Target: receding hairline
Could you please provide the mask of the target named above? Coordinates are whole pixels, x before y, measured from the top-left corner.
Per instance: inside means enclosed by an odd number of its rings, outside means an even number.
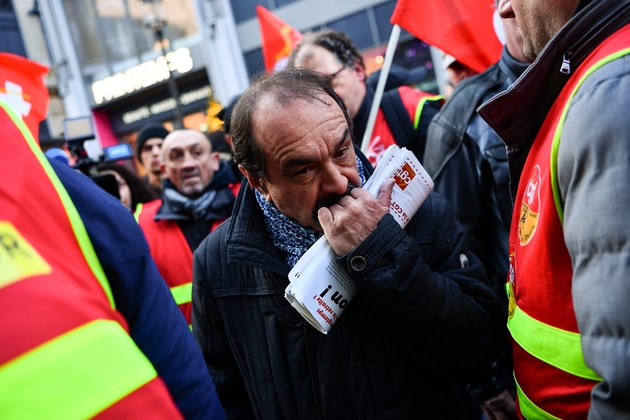
[[[275,109],[282,110],[290,109],[292,105],[296,105],[300,107],[309,106],[317,106],[322,107],[335,105],[343,115],[343,111],[332,97],[331,97],[324,91],[319,92],[311,97],[299,95],[292,95],[285,90],[280,86],[276,86],[272,89],[262,92],[252,108],[251,115],[252,132],[256,131],[257,122],[262,112],[273,114]],[[257,143],[259,140],[255,134],[253,138]]]
[[[296,66],[300,67],[315,56],[318,49],[322,50],[328,53],[333,57],[335,61],[341,63],[337,56],[331,51],[324,47],[311,42],[307,42],[301,46],[300,49],[296,51],[294,61]]]
[[[180,130],[175,130],[168,134],[164,139],[161,150],[164,157],[167,155],[167,151],[171,148],[170,145],[172,142],[187,135],[192,135],[197,138],[202,139],[206,141],[209,147],[209,151],[212,152],[212,145],[209,139],[201,132],[197,130],[191,129],[178,129]]]

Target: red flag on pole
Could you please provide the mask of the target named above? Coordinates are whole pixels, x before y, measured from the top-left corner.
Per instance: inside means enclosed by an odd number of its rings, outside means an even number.
[[[262,42],[262,49],[264,60],[265,68],[267,72],[280,69],[284,67],[292,50],[302,38],[302,34],[281,20],[264,7],[260,5],[256,5],[256,11],[260,27]]]
[[[460,62],[481,73],[500,58],[502,47],[493,25],[493,16],[495,12],[494,0],[399,0],[396,6],[391,19],[391,24],[398,24],[416,37],[440,49],[456,58]]]
[[[36,141],[38,141],[39,123],[45,119],[48,111],[49,97],[48,90],[44,82],[44,76],[49,71],[47,67],[17,55],[9,53],[0,53],[0,99],[9,104],[14,111],[24,120]]]

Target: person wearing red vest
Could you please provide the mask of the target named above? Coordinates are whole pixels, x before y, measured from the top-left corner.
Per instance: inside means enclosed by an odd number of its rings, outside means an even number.
[[[630,97],[630,2],[617,0],[501,0],[498,9],[503,18],[515,18],[523,38],[523,53],[536,61],[510,89],[481,106],[479,113],[497,132],[507,145],[514,210],[510,231],[509,270],[506,286],[509,299],[508,327],[513,339],[514,366],[519,416],[530,419],[630,419],[630,307],[627,303],[630,292],[630,227],[626,218],[630,197],[630,125],[628,118]]]
[[[341,32],[328,29],[320,31],[306,33],[290,57],[288,67],[299,67],[319,72],[328,78],[334,90],[343,100],[353,124],[353,140],[356,145],[361,146],[374,96],[374,89],[366,84],[367,77],[363,57],[347,35]],[[366,155],[374,167],[390,145],[396,144],[411,150],[422,162],[428,126],[432,118],[436,115],[443,103],[442,96],[430,94],[407,86],[401,86],[385,93],[377,115]],[[384,112],[386,103],[390,105],[391,111]],[[391,119],[396,121],[394,128]],[[409,126],[406,130],[401,127]]]
[[[131,216],[120,203],[79,172],[53,159],[47,160],[21,118],[4,102],[0,101],[1,144],[0,167],[2,174],[0,185],[0,309],[0,419],[49,418],[80,419],[88,418],[117,419],[225,418],[212,381],[203,367],[203,359],[156,269],[142,235]]]
[[[151,253],[175,300],[189,325],[191,324],[192,270],[193,252],[210,232],[231,215],[234,202],[240,185],[227,164],[220,161],[218,153],[212,151],[211,144],[205,135],[198,131],[185,129],[176,130],[168,135],[162,144],[164,181],[164,187],[161,198],[145,204],[136,210],[135,216],[147,239]]]

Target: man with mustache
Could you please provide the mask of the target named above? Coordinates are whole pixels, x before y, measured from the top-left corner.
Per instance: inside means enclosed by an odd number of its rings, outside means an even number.
[[[236,161],[245,177],[231,218],[203,241],[195,253],[193,289],[193,333],[202,350],[228,418],[287,419],[386,419],[463,418],[463,410],[455,381],[469,381],[490,368],[504,340],[505,310],[490,286],[480,262],[471,252],[446,200],[431,193],[403,231],[389,212],[393,179],[383,184],[377,197],[361,187],[373,172],[368,160],[353,145],[351,120],[343,103],[325,77],[305,69],[288,69],[260,79],[251,85],[236,105],[231,121]],[[326,336],[310,326],[284,297],[289,271],[313,243],[324,235],[359,291]]]
[[[230,216],[239,185],[233,173],[225,162],[221,162],[217,153],[212,151],[211,143],[203,133],[193,130],[183,129],[173,131],[164,140],[162,147],[163,160],[162,169],[165,179],[161,199],[144,204],[136,213],[137,219],[148,241],[151,253],[162,275],[170,288],[174,298],[189,324],[191,323],[192,256],[194,251],[205,237],[223,221]]]

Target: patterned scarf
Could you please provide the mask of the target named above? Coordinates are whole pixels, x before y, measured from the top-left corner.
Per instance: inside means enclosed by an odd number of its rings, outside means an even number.
[[[272,244],[278,249],[286,253],[286,262],[292,268],[306,251],[324,234],[303,226],[281,213],[272,202],[268,202],[258,190],[255,190],[256,199],[263,212],[265,225],[272,238]],[[361,184],[365,184],[366,180],[362,163],[358,157],[356,158]]]
[[[204,217],[217,193],[214,189],[205,191],[202,195],[194,199],[189,198],[181,194],[167,183],[165,183],[165,187],[163,191],[163,199],[167,202],[170,209],[175,213],[187,216],[195,220],[198,220]]]

